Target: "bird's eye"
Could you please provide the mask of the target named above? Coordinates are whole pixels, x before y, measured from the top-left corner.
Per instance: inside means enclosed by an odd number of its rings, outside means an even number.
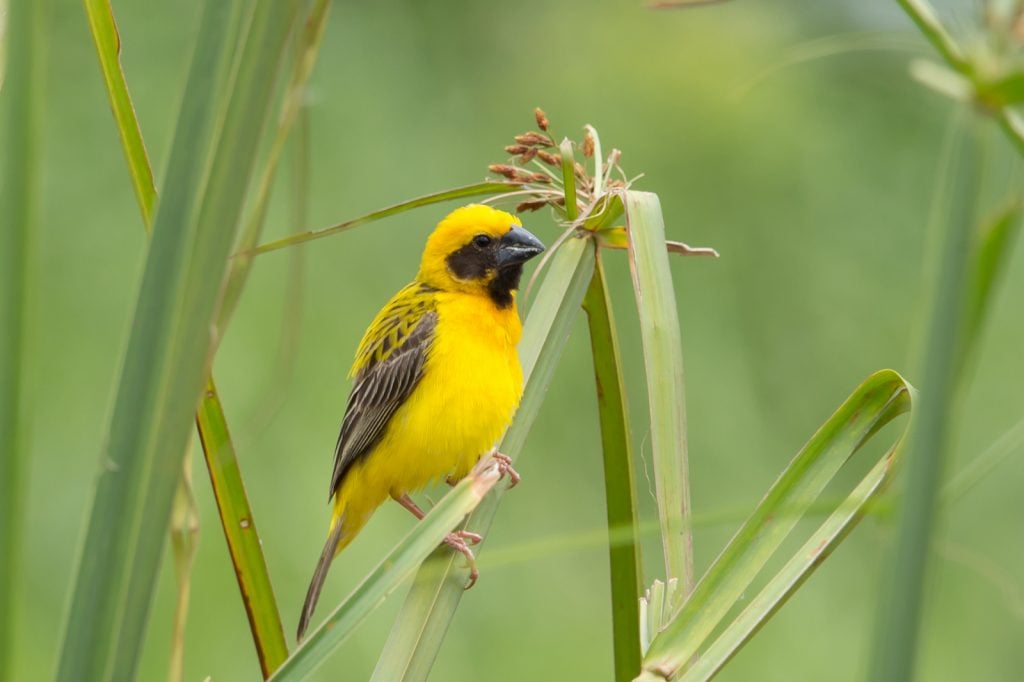
[[[490,236],[483,234],[479,234],[473,238],[474,245],[480,248],[485,248],[489,246],[492,242],[492,238]]]

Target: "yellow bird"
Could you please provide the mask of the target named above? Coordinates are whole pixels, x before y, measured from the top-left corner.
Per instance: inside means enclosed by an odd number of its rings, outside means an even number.
[[[516,306],[516,293],[524,263],[544,250],[543,244],[512,215],[483,205],[468,205],[447,215],[428,238],[416,279],[398,292],[375,317],[359,345],[351,374],[355,379],[335,449],[335,460],[330,488],[334,506],[328,536],[309,587],[297,630],[300,641],[311,618],[332,559],[351,542],[379,505],[390,496],[420,519],[424,514],[408,494],[444,477],[451,483],[465,476],[482,456],[493,448],[511,420],[522,396],[522,373],[516,349],[522,330]],[[467,542],[478,543],[481,537],[463,530],[448,535],[444,542],[467,557],[472,570],[469,584],[476,580],[476,568]],[[518,479],[507,458],[495,454],[514,485]]]

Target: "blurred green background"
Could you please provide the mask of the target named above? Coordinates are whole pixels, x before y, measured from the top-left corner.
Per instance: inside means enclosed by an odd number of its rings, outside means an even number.
[[[312,166],[308,228],[325,226],[405,198],[480,179],[513,135],[531,127],[533,106],[546,108],[556,134],[578,137],[585,122],[597,126],[605,148],[621,148],[627,174],[646,173],[636,186],[661,195],[670,238],[718,248],[722,258],[674,260],[685,348],[697,562],[705,568],[792,455],[861,379],[877,368],[893,367],[915,380],[914,348],[922,323],[929,207],[950,104],[908,78],[908,59],[928,53],[893,2],[740,1],[684,12],[652,12],[640,2],[423,2],[336,3],[309,97]],[[17,680],[47,679],[54,668],[69,584],[112,402],[146,245],[82,8],[76,0],[51,0],[47,26],[42,225],[35,235],[27,385],[32,406],[26,548]],[[377,308],[414,274],[423,240],[446,209],[435,206],[309,245],[302,252],[300,296],[290,290],[294,252],[262,255],[217,358],[216,372],[283,615],[291,632],[326,529],[328,476],[354,348]],[[611,679],[611,648],[601,462],[586,328],[578,323],[519,467],[525,482],[506,498],[480,560],[481,581],[463,602],[434,669],[435,680]],[[927,596],[921,680],[1015,680],[1024,666],[1023,463],[1019,453],[945,511]],[[865,674],[883,559],[895,528],[885,517],[869,518],[722,674],[724,680],[853,680]],[[115,1],[126,72],[159,181],[199,18],[197,0],[163,3]],[[202,526],[186,645],[186,679],[253,680],[259,670],[201,458],[194,469]],[[1018,248],[984,336],[950,468],[958,471],[1024,415],[1022,375],[1024,262]],[[321,602],[320,616],[347,593],[413,523],[397,505],[386,505],[334,566]],[[608,257],[623,340],[638,452],[648,454],[641,358],[627,271],[620,253]],[[402,598],[396,595],[322,668],[317,679],[367,679]],[[175,590],[168,552],[152,617],[140,679],[164,679]],[[283,173],[268,224],[268,237],[289,232],[288,177]],[[992,197],[1006,196],[1020,170],[1004,158],[990,176]],[[557,234],[549,214],[525,215],[525,224],[549,244]],[[653,520],[651,485],[642,470],[637,476],[645,517]],[[656,578],[658,539],[646,536],[647,581]],[[880,43],[894,47],[803,59],[818,52]],[[961,7],[953,18],[968,32],[972,14]]]

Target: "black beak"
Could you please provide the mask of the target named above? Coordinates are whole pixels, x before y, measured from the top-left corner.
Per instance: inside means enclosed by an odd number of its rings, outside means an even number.
[[[536,237],[526,230],[518,226],[514,226],[500,239],[497,254],[497,264],[499,268],[523,263],[544,251],[545,247]]]

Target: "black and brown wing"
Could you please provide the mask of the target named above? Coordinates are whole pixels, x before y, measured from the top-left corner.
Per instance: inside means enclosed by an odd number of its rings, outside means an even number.
[[[348,403],[335,450],[335,459],[329,494],[334,495],[348,470],[361,458],[370,452],[384,434],[390,419],[411,394],[421,378],[433,339],[437,321],[432,289],[417,283],[405,288],[388,303],[371,325],[360,346],[354,369],[355,381]]]

